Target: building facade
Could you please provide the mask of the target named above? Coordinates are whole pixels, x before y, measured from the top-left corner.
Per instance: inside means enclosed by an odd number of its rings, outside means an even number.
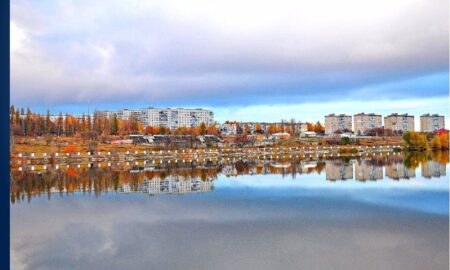
[[[119,119],[125,120],[129,120],[133,114],[138,120],[144,127],[151,126],[158,127],[163,126],[173,130],[182,127],[198,127],[203,121],[207,126],[214,123],[214,115],[212,111],[203,109],[163,108],[146,108],[138,110],[130,110],[126,109],[115,111],[100,111],[101,114],[106,117],[110,117],[115,113]]]
[[[390,129],[393,131],[400,131],[404,132],[409,131],[414,131],[414,117],[413,115],[392,113],[384,118],[385,125],[385,129]]]
[[[371,113],[367,114],[364,113],[354,114],[354,132],[357,133],[364,133],[369,130],[376,128],[382,128],[382,116],[378,114]]]
[[[425,114],[420,116],[420,131],[423,132],[433,132],[437,130],[445,128],[445,117],[437,114],[431,114],[433,115],[427,114]]]
[[[333,134],[337,131],[341,132],[346,131],[351,131],[352,129],[352,116],[343,114],[335,115],[337,114],[330,114],[326,116],[325,117],[325,133],[328,134]]]

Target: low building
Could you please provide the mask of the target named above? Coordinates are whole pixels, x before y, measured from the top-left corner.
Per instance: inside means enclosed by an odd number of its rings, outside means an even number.
[[[343,114],[335,115],[337,114],[330,114],[326,116],[325,117],[325,133],[328,134],[333,134],[337,132],[341,132],[350,131],[352,130],[352,116]]]
[[[269,137],[270,139],[279,140],[284,139],[288,139],[292,136],[290,134],[285,132],[280,132],[282,133],[275,133],[270,135]]]
[[[420,131],[423,132],[434,132],[438,130],[446,128],[445,127],[445,117],[441,115],[435,114],[429,115],[431,114],[425,114],[420,116]]]
[[[371,130],[377,128],[382,128],[382,116],[378,114],[370,113],[367,114],[365,113],[354,114],[354,133],[365,134],[367,130]]]
[[[236,135],[238,130],[238,124],[236,123],[225,123],[218,126],[218,130],[221,135],[226,135],[224,136],[231,135]]]
[[[414,131],[414,116],[406,114],[402,114],[392,113],[384,118],[385,128],[385,129],[389,129],[393,131],[399,131],[403,132],[410,131]]]

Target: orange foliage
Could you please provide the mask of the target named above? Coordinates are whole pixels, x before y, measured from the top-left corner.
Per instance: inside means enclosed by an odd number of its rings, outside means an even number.
[[[69,145],[65,147],[64,150],[65,153],[72,153],[77,152],[78,148],[74,145]]]

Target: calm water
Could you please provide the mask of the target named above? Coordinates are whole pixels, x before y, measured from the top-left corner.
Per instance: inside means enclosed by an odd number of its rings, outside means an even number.
[[[421,269],[449,269],[449,207],[448,152],[430,155],[402,155],[379,158],[294,161],[244,161],[181,165],[170,164],[144,168],[124,168],[120,166],[104,168],[74,169],[49,169],[44,172],[12,172],[11,180],[11,269]]]

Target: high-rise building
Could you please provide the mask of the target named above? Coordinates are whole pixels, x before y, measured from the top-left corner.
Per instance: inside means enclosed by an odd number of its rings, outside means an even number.
[[[404,132],[409,131],[414,131],[414,117],[413,115],[403,114],[392,113],[384,118],[385,127],[386,129],[390,129],[393,131],[400,131]]]
[[[352,129],[352,116],[343,114],[335,115],[337,114],[330,114],[326,116],[325,117],[325,133],[328,134],[333,134],[337,131],[343,132],[344,131],[351,131]]]
[[[354,114],[354,132],[357,133],[364,133],[369,130],[376,128],[381,128],[382,126],[382,116],[378,114],[371,113],[367,114],[364,113]]]
[[[100,111],[99,113],[106,117],[109,117],[116,113],[118,119],[129,120],[132,115],[135,115],[137,119],[141,122],[144,127],[151,126],[159,127],[162,126],[172,129],[176,129],[180,127],[197,127],[203,122],[207,125],[214,123],[214,115],[212,111],[201,109],[189,109],[177,108],[173,109],[169,108],[143,108],[145,109],[133,110],[124,109],[116,111]]]
[[[420,116],[420,131],[423,132],[433,132],[437,130],[445,128],[445,117],[437,114],[431,114],[433,115],[427,114],[425,114]]]

